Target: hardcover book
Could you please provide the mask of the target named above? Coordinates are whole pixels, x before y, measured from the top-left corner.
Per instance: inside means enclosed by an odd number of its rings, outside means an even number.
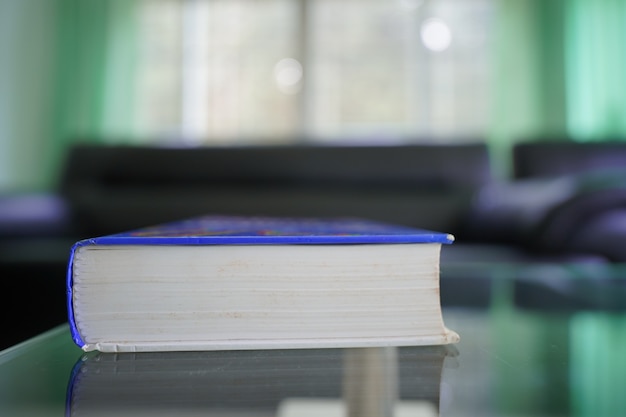
[[[453,243],[452,235],[357,219],[301,219],[207,216],[78,242],[71,249],[67,280],[67,300],[70,325],[75,343],[86,351],[97,350],[109,352],[222,350],[243,349],[436,345],[458,342],[458,335],[444,326],[439,295],[439,255],[442,244]]]

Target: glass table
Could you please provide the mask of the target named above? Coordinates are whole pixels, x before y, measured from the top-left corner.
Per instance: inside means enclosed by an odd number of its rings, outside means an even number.
[[[386,348],[113,354],[84,353],[72,343],[67,326],[59,327],[0,353],[0,416],[214,416],[218,417],[397,416],[626,416],[626,284],[624,271],[617,268],[592,270],[550,265],[530,268],[493,268],[475,281],[470,277],[445,276],[441,297],[448,300],[443,288],[472,286],[474,292],[482,290],[489,294],[486,305],[456,303],[443,306],[446,325],[461,334],[461,342],[453,346]]]

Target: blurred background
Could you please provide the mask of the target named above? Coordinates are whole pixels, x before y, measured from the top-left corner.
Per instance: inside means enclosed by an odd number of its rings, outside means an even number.
[[[624,112],[626,98],[624,30],[625,1],[615,0],[593,2],[579,0],[25,0],[0,0],[0,191],[44,190],[54,186],[66,148],[79,141],[113,144],[230,145],[301,143],[396,143],[483,140],[493,149],[496,168],[505,173],[508,167],[501,154],[520,139],[558,134],[581,142],[623,135],[626,127]]]
[[[575,306],[592,304],[588,289],[572,286],[570,276],[624,278],[618,263],[626,263],[626,21],[626,0],[100,0],[0,0],[0,274],[6,296],[0,316],[12,320],[0,343],[0,349],[66,320],[65,281],[69,249],[76,240],[206,213],[295,216],[357,216],[454,233],[459,242],[442,253],[442,302],[446,305],[483,306],[490,304],[490,270],[514,266],[523,283],[514,296],[522,305],[553,305],[555,298]],[[566,277],[537,296],[536,286]],[[555,266],[537,274],[537,263]]]
[[[442,253],[441,297],[444,307],[496,308],[494,340],[513,356],[512,364],[542,363],[546,376],[524,373],[534,396],[519,394],[520,369],[493,355],[504,382],[488,389],[512,398],[516,414],[532,414],[541,403],[553,411],[571,399],[586,411],[609,402],[623,415],[624,360],[620,355],[626,327],[626,47],[626,0],[0,0],[0,256],[2,349],[66,321],[65,292],[66,267],[70,246],[78,239],[200,213],[356,215],[454,233],[459,239]],[[507,303],[532,311],[583,312],[579,315],[519,318]],[[556,379],[553,369],[570,359],[572,372]]]

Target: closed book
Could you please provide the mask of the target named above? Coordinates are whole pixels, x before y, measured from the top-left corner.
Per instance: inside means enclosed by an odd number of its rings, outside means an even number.
[[[458,335],[444,326],[439,293],[439,256],[442,245],[453,242],[452,235],[357,219],[298,219],[257,217],[205,216],[197,218],[77,242],[71,250],[67,281],[67,299],[70,325],[74,341],[85,351],[98,350],[105,352],[174,351],[290,348],[437,345],[458,342]]]

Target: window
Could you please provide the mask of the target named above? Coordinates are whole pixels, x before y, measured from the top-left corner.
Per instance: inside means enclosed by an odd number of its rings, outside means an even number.
[[[138,128],[142,136],[178,137],[195,144],[212,143],[222,144],[277,143],[299,141],[344,142],[353,143],[407,140],[455,140],[483,135],[487,128],[489,104],[489,65],[491,0],[143,0],[141,8],[141,48],[138,57]]]

